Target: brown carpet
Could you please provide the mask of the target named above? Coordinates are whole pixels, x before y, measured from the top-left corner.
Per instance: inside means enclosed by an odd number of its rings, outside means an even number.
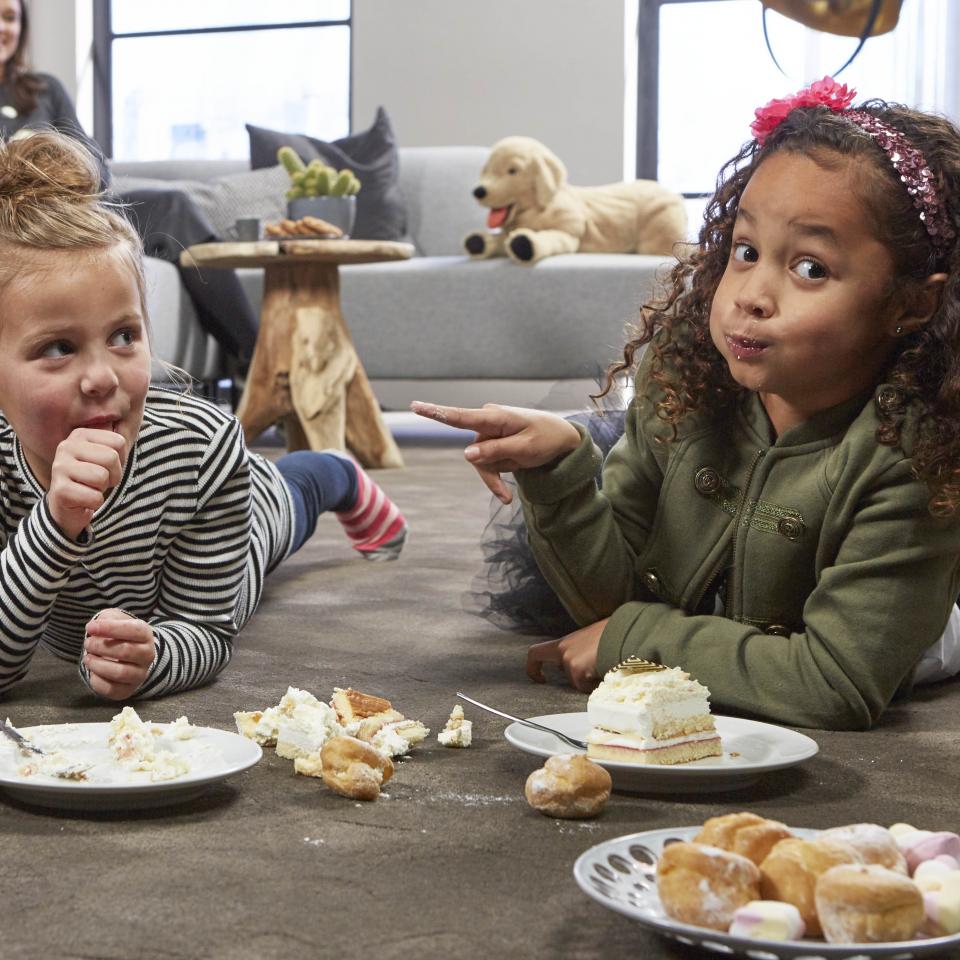
[[[256,617],[238,639],[235,659],[214,685],[139,707],[144,716],[163,721],[185,713],[196,723],[231,730],[233,711],[273,705],[291,683],[326,698],[335,686],[349,685],[392,699],[405,714],[422,719],[434,730],[428,741],[401,765],[379,802],[364,805],[336,796],[317,780],[292,775],[292,764],[268,749],[260,763],[180,807],[121,813],[64,813],[7,802],[0,804],[0,855],[5,866],[3,960],[63,957],[104,960],[254,960],[363,957],[373,960],[503,958],[695,958],[704,954],[668,941],[587,898],[571,877],[575,858],[598,842],[637,831],[697,824],[717,813],[750,809],[800,827],[904,821],[933,830],[955,830],[960,684],[922,693],[913,704],[894,707],[881,729],[866,733],[814,733],[822,752],[800,767],[776,771],[734,794],[613,795],[600,820],[553,821],[529,809],[523,798],[524,780],[543,761],[514,749],[503,738],[504,721],[468,707],[476,740],[469,750],[444,750],[435,739],[460,690],[522,717],[584,709],[585,698],[557,682],[533,685],[523,675],[527,638],[506,634],[462,610],[461,597],[479,565],[478,539],[489,510],[489,495],[454,445],[404,445],[407,469],[374,474],[410,520],[411,538],[399,562],[374,565],[354,556],[334,518],[323,518],[316,537],[272,577]],[[26,679],[6,695],[3,710],[18,723],[108,720],[118,709],[85,693],[71,667],[40,653]]]

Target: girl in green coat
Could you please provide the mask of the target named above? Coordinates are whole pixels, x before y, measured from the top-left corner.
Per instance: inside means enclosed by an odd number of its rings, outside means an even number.
[[[606,671],[630,654],[683,668],[710,688],[715,705],[792,724],[831,728],[871,726],[899,689],[908,687],[925,652],[945,632],[960,586],[960,130],[941,118],[872,100],[852,109],[853,92],[826,77],[798,94],[758,109],[752,139],[723,170],[695,250],[678,261],[663,299],[650,305],[609,379],[636,368],[636,394],[626,414],[623,435],[603,463],[602,490],[595,480],[601,457],[585,429],[549,413],[494,406],[468,411],[414,403],[415,412],[478,432],[465,454],[494,494],[506,503],[512,494],[501,473],[514,472],[533,552],[546,579],[581,628],[529,648],[527,672],[540,681],[543,663],[557,663],[576,687],[588,691]]]

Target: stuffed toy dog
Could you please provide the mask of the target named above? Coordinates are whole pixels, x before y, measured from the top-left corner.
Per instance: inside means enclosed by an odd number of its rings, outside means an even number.
[[[578,187],[567,184],[567,171],[557,156],[545,145],[530,137],[510,136],[495,143],[472,194],[482,206],[489,208],[487,227],[498,232],[473,232],[466,237],[463,245],[472,258],[481,259],[505,254],[517,263],[531,265],[547,256],[576,252],[602,252],[671,254],[675,244],[686,239],[686,216],[682,197],[647,179],[595,187]]]

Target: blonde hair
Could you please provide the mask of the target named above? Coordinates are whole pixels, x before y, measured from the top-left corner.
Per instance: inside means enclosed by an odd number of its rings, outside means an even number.
[[[76,140],[53,130],[38,130],[19,134],[5,142],[0,139],[0,291],[15,277],[22,275],[24,266],[38,266],[42,252],[53,250],[106,250],[121,246],[135,276],[145,320],[146,304],[142,241],[122,211],[122,205],[106,202],[99,189],[100,175],[98,165],[87,149]]]

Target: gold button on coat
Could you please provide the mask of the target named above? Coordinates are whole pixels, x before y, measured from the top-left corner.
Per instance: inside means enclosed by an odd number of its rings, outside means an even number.
[[[721,479],[719,473],[714,469],[710,467],[701,467],[695,475],[694,482],[695,489],[700,493],[704,495],[711,495],[717,492],[721,486]]]
[[[643,582],[649,591],[656,595],[659,595],[660,589],[660,582],[656,573],[652,571],[648,571],[643,574]]]
[[[888,412],[899,408],[902,404],[900,392],[894,387],[890,386],[884,386],[879,392],[877,396],[877,403],[883,411]]]
[[[784,517],[779,520],[777,526],[778,532],[783,536],[792,541],[798,540],[803,534],[806,527],[801,519],[794,517]]]
[[[782,624],[771,624],[765,628],[765,633],[769,635],[785,637],[790,637],[790,632],[789,628]]]

